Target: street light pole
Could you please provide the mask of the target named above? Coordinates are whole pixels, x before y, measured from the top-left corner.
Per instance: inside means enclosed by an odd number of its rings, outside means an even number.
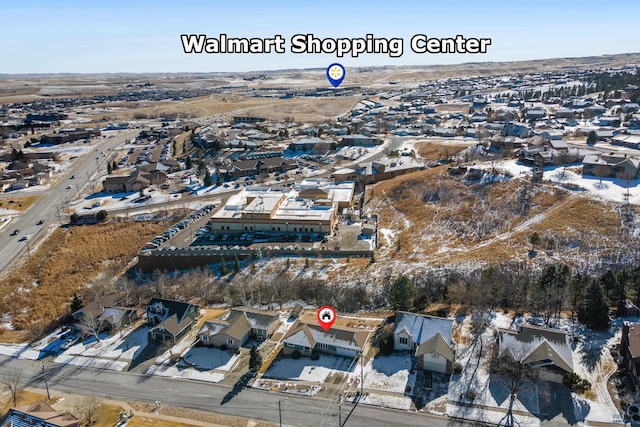
[[[281,405],[281,401],[278,401],[279,418],[279,426],[282,427],[282,420]]]

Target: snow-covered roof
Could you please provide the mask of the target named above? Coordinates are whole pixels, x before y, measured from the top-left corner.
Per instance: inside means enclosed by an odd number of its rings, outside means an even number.
[[[445,341],[450,344],[452,341],[452,333],[453,321],[449,319],[399,311],[396,315],[396,327],[394,333],[396,334],[405,329],[411,337],[413,341],[420,345],[437,334],[441,334]]]

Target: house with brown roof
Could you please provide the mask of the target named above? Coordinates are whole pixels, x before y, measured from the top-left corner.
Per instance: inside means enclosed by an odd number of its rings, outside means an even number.
[[[77,322],[80,322],[84,316],[97,317],[101,326],[100,331],[109,331],[120,328],[126,327],[138,319],[138,313],[136,309],[125,307],[122,306],[122,298],[117,294],[108,294],[97,298],[72,314],[73,319]]]
[[[82,421],[77,418],[69,412],[65,411],[57,411],[44,402],[37,402],[32,404],[11,408],[0,422],[0,427],[20,427],[24,426],[35,427],[78,427],[82,426]]]
[[[616,155],[592,154],[584,157],[583,162],[583,175],[601,176],[606,176],[624,179],[628,177],[634,180],[640,170],[640,160],[624,155]]]
[[[302,323],[297,321],[283,338],[283,355],[290,355],[297,351],[301,355],[310,356],[314,353],[323,353],[350,357],[354,357],[363,351],[371,332],[343,327],[333,326],[326,331],[318,325]]]
[[[623,358],[623,365],[629,371],[629,376],[632,380],[636,388],[640,387],[640,324],[636,323],[624,322],[622,330],[622,334],[620,352]]]
[[[561,383],[564,374],[574,372],[573,366],[572,351],[568,335],[562,330],[529,325],[522,325],[519,331],[502,329],[499,331],[498,344],[498,357],[510,357],[534,368],[540,369],[540,379]]]
[[[206,322],[201,328],[198,333],[198,337],[203,344],[210,346],[226,347],[236,349],[242,346],[250,337],[262,341],[271,337],[280,323],[278,313],[269,311],[258,310],[244,307],[240,307],[232,310],[223,318]]]
[[[153,298],[150,302],[146,309],[147,323],[151,327],[149,331],[149,339],[159,341],[177,341],[189,331],[197,320],[200,314],[200,305],[158,298]]]
[[[138,169],[129,175],[107,176],[103,182],[103,188],[105,193],[136,192],[147,188],[151,185],[160,185],[167,181],[167,172],[160,170],[153,170],[149,172],[140,169]]]

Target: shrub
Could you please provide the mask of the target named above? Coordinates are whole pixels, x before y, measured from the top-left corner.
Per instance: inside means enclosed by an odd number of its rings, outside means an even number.
[[[455,362],[453,366],[453,372],[456,374],[461,374],[463,369],[462,365],[458,362]]]
[[[317,353],[312,353],[311,357],[310,355],[311,360],[319,360],[319,354]]]
[[[291,355],[291,358],[294,359],[299,359],[301,356],[301,354],[299,350],[294,350]]]
[[[226,344],[222,344],[220,347],[220,348],[222,351],[226,351],[227,350],[227,346]]]
[[[563,384],[571,391],[579,394],[583,394],[591,389],[591,384],[588,380],[582,379],[575,373],[571,372],[572,373],[566,373],[563,377]]]

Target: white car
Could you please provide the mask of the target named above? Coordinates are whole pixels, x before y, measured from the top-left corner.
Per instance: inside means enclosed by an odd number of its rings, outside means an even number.
[[[68,339],[62,344],[60,348],[63,350],[67,350],[81,341],[80,337],[79,337],[75,336],[77,337],[72,337]]]

